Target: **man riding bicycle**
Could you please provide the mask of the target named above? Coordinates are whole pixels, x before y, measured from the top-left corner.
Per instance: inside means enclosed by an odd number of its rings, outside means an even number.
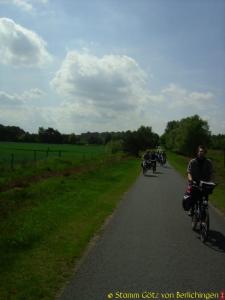
[[[147,150],[144,155],[143,158],[144,161],[147,161],[151,159],[151,151],[149,150]]]
[[[157,159],[155,151],[153,151],[147,150],[143,157],[143,160],[141,165],[143,170],[143,174],[145,174],[147,170],[153,169],[151,170],[153,170],[153,174],[156,170],[156,157]]]
[[[213,167],[211,161],[205,157],[206,153],[207,152],[205,147],[201,145],[198,148],[196,158],[192,159],[189,163],[187,168],[188,180],[189,184],[188,191],[190,192],[193,201],[192,206],[189,212],[189,215],[192,216],[193,214],[193,210],[195,199],[194,194],[193,196],[192,185],[195,181],[197,185],[201,182],[199,181],[211,181],[213,176]]]

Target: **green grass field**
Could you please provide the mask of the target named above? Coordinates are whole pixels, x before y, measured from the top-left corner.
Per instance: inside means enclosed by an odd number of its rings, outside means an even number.
[[[53,299],[73,273],[75,264],[82,255],[90,240],[101,227],[105,220],[114,210],[122,196],[138,175],[140,171],[140,162],[132,158],[125,157],[119,154],[105,157],[104,148],[85,147],[82,153],[90,154],[92,158],[80,163],[78,172],[55,174],[56,169],[62,171],[68,168],[77,167],[76,153],[71,159],[55,158],[43,161],[43,170],[39,169],[40,174],[46,171],[46,167],[51,168],[50,177],[32,181],[27,186],[14,188],[0,193],[0,299],[19,300]],[[19,169],[18,173],[24,181],[34,171],[31,166],[29,172],[23,169]],[[77,149],[82,150],[79,145]]]
[[[215,150],[209,150],[207,154],[207,157],[212,161],[214,169],[214,179],[213,179],[217,184],[217,185],[213,193],[210,197],[210,199],[211,203],[225,214],[225,174],[224,159],[224,155],[223,151]],[[188,161],[189,163],[190,158],[180,155],[176,154],[172,152],[168,152],[168,159],[169,161],[178,171],[181,174],[185,177],[187,176],[187,172],[186,172]]]
[[[59,157],[60,156],[66,159],[75,159],[79,160],[84,158],[93,157],[104,154],[106,150],[105,146],[97,145],[77,145],[57,144],[53,144],[27,143],[0,142],[0,168],[10,168],[11,164],[12,154],[14,154],[14,161],[15,167],[35,160],[43,160],[47,158]]]
[[[89,162],[96,162],[110,156],[110,154],[106,147],[102,146],[88,145],[89,146],[68,145],[40,144],[18,143],[8,143],[0,142],[0,188],[8,185],[13,182],[23,182],[35,176],[40,176],[46,173],[52,173],[82,165],[86,165]],[[12,154],[14,154],[13,165],[11,164]],[[36,162],[34,159],[36,155]]]

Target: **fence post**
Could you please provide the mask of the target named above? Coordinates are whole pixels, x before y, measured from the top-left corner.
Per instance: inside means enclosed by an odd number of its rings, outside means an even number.
[[[60,150],[58,151],[59,157],[61,157],[62,151]]]
[[[46,155],[47,159],[49,155],[49,148],[47,148]]]
[[[13,171],[14,167],[14,153],[12,153],[11,156],[11,168]]]

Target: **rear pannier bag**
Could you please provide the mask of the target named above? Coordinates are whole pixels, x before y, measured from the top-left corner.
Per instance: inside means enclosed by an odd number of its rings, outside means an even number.
[[[191,207],[193,202],[192,198],[190,194],[186,192],[183,197],[182,204],[182,206],[185,211],[189,211]]]

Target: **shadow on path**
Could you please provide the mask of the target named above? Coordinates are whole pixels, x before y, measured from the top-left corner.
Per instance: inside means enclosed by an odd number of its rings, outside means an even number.
[[[207,242],[206,243],[207,246],[216,251],[220,252],[225,253],[225,236],[220,232],[214,230],[210,230]]]
[[[172,169],[170,166],[164,165],[163,168],[168,169]]]
[[[153,177],[157,178],[159,176],[150,174],[146,174],[143,176],[148,177]]]

